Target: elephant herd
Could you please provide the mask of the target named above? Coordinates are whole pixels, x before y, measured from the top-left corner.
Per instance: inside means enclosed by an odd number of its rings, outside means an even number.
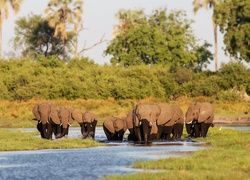
[[[106,118],[103,124],[103,129],[108,140],[123,140],[123,136],[127,129],[129,131],[128,140],[139,142],[146,142],[156,140],[161,140],[180,139],[182,135],[183,131],[184,123],[187,131],[190,137],[206,137],[209,127],[213,125],[214,113],[214,108],[212,104],[205,102],[195,102],[190,105],[185,115],[180,107],[176,106],[172,106],[165,103],[149,104],[140,103],[136,105],[134,109],[129,112],[126,117],[121,118],[112,116]]]
[[[84,111],[80,109],[75,109],[71,107],[58,107],[53,104],[54,103],[46,102],[41,102],[43,103],[39,103],[35,104],[32,110],[33,115],[36,117],[33,119],[38,121],[37,126],[37,128],[40,133],[42,138],[48,139],[52,139],[52,134],[54,133],[56,139],[61,138],[68,135],[69,127],[73,122],[74,120],[80,125],[81,129],[82,136],[84,139],[89,138],[90,138],[94,139],[95,135],[95,129],[97,122],[97,120],[94,114],[89,111]]]
[[[177,140],[181,138],[185,124],[187,133],[191,137],[206,137],[209,127],[213,126],[214,112],[214,108],[212,104],[207,102],[193,102],[188,108],[185,115],[180,107],[170,105],[166,103],[149,104],[143,103],[138,104],[123,118],[112,116],[106,118],[103,123],[103,129],[106,136],[109,141],[122,141],[125,133],[128,129],[128,141],[142,142],[146,143],[150,141],[159,140],[168,140],[172,139]],[[97,122],[96,116],[92,112],[66,107],[57,107],[53,104],[48,102],[43,102],[35,105],[32,110],[35,117],[34,119],[38,121],[37,126],[42,138],[51,139],[53,132],[56,138],[60,138],[68,135],[69,125],[75,120],[80,125],[83,138],[95,138],[95,130]]]

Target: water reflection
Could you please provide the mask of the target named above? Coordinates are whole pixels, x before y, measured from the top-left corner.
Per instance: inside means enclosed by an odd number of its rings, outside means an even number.
[[[175,142],[155,142],[150,145],[152,146],[145,146],[125,141],[121,143],[113,142],[109,142],[107,147],[103,147],[72,149],[44,150],[30,151],[6,152],[0,152],[0,179],[54,179],[52,180],[61,179],[76,179],[93,180],[101,178],[107,175],[118,174],[124,174],[137,172],[143,170],[137,170],[130,167],[132,163],[138,160],[151,160],[176,156],[181,156],[185,153],[189,153],[204,148],[199,142],[189,142],[185,141]],[[80,128],[71,128],[69,132],[69,138],[81,138]],[[106,138],[101,128],[97,128],[96,133],[96,141],[106,141]],[[31,132],[37,129],[22,129],[22,131],[27,131]]]

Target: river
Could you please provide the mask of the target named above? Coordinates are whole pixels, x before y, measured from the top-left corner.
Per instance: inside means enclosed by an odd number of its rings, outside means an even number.
[[[0,179],[7,180],[20,179],[53,180],[61,179],[82,180],[93,180],[100,179],[108,175],[120,174],[121,175],[138,172],[143,170],[131,168],[132,163],[139,160],[145,161],[176,156],[183,156],[183,154],[193,152],[207,147],[202,146],[202,143],[198,142],[183,140],[185,141],[165,142],[154,142],[149,146],[145,146],[127,142],[125,141],[121,143],[115,142],[106,143],[109,146],[88,148],[72,149],[42,150],[27,151],[7,152],[0,152]],[[81,138],[80,128],[74,127],[70,127],[68,138]],[[106,138],[102,129],[97,127],[95,139],[98,141],[105,141]],[[25,132],[37,130],[33,128],[28,129],[21,129]]]

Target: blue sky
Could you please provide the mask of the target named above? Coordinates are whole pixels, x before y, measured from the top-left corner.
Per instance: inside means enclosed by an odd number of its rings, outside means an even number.
[[[115,14],[121,9],[136,9],[143,8],[147,14],[151,14],[154,9],[163,8],[165,7],[169,10],[176,10],[181,9],[187,11],[187,18],[195,21],[192,26],[197,37],[210,43],[213,44],[213,33],[211,17],[213,12],[210,10],[201,9],[195,16],[192,10],[192,0],[85,0],[84,3],[83,24],[86,29],[80,34],[79,43],[79,48],[80,50],[83,46],[88,47],[99,41],[101,37],[105,34],[105,39],[111,40],[112,31],[113,25],[118,23],[117,19],[115,19]],[[49,0],[24,0],[20,12],[15,16],[12,12],[8,19],[4,21],[3,28],[3,53],[5,52],[12,51],[12,47],[10,43],[9,44],[10,39],[14,37],[14,33],[15,21],[18,17],[26,16],[32,12],[35,14],[43,14],[44,10],[48,4]],[[89,57],[99,64],[109,63],[109,57],[103,57],[103,51],[107,48],[107,43],[103,43],[87,51],[85,51],[83,55]],[[219,65],[223,62],[229,62],[229,57],[225,56],[223,49],[223,38],[222,34],[218,31],[218,51]],[[207,68],[214,71],[214,61],[213,60]],[[211,48],[211,52],[213,52],[213,48]]]

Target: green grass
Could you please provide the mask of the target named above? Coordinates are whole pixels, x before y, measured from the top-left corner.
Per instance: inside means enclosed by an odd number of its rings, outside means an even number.
[[[25,133],[20,130],[16,131],[15,132],[10,130],[0,129],[0,151],[12,151],[29,150],[50,149],[58,149],[79,148],[85,148],[98,146],[103,145],[93,140],[87,139],[65,138],[57,140],[49,140],[43,139],[39,137],[39,132],[25,132]]]
[[[106,177],[107,180],[128,179],[138,180],[143,179],[157,180],[170,179],[187,180],[212,179],[210,180],[217,179],[221,180],[225,179],[244,180],[250,179],[250,131],[240,131],[228,129],[209,128],[209,136],[205,139],[197,139],[211,145],[206,149],[197,151],[193,153],[180,158],[169,158],[153,161],[142,162],[140,161],[133,164],[132,168],[137,168],[149,170],[162,170],[156,173],[150,172],[140,173],[122,176],[117,175],[115,176]]]

